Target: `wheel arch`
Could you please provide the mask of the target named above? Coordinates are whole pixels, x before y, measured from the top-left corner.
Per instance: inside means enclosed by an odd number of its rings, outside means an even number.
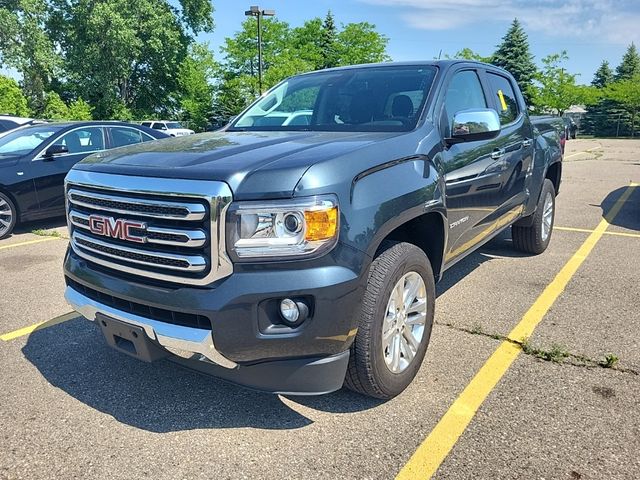
[[[8,197],[11,201],[15,209],[16,213],[16,220],[19,221],[21,220],[21,212],[20,207],[15,197],[5,186],[0,184],[0,193],[1,193]]]
[[[374,257],[378,254],[385,242],[389,241],[404,242],[412,244],[418,247],[426,254],[429,259],[436,281],[439,280],[443,270],[444,254],[447,238],[445,226],[447,224],[444,215],[439,211],[434,210],[415,217],[395,226],[384,235],[380,237],[376,243]]]

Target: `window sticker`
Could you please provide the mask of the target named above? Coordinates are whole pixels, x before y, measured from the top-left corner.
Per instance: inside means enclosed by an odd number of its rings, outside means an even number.
[[[501,89],[498,89],[497,93],[500,100],[501,106],[503,111],[507,111],[508,109],[508,107],[506,101],[505,101],[503,93]]]

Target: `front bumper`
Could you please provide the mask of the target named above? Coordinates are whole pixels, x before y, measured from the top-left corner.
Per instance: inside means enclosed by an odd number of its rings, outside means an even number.
[[[339,244],[326,258],[302,265],[282,265],[270,270],[258,267],[237,268],[235,273],[207,288],[186,286],[173,288],[145,283],[136,278],[116,274],[96,266],[79,257],[70,249],[65,258],[64,269],[67,280],[66,299],[79,313],[94,322],[99,314],[142,329],[149,341],[172,354],[172,359],[193,369],[199,370],[251,388],[279,393],[318,394],[341,388],[347,366],[350,346],[357,331],[358,312],[364,288],[363,275],[357,274],[365,260],[361,253]],[[105,301],[106,297],[166,311],[205,316],[211,321],[211,329],[189,327],[149,318],[139,312],[127,311]],[[306,298],[312,304],[311,315],[300,327],[289,329],[272,325],[274,302],[286,297]]]
[[[162,322],[119,310],[100,303],[84,295],[69,286],[65,289],[65,298],[72,308],[90,321],[97,321],[97,315],[101,314],[128,324],[140,327],[144,330],[148,338],[178,356],[183,352],[189,355],[200,354],[208,360],[226,368],[235,368],[237,364],[221,355],[216,349],[210,331]]]

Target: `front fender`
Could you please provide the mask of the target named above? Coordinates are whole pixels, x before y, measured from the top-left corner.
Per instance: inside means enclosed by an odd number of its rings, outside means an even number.
[[[373,257],[381,242],[396,228],[428,212],[437,212],[446,217],[441,179],[437,170],[431,161],[423,154],[393,161],[363,172],[355,177],[352,184],[348,227],[343,241]]]

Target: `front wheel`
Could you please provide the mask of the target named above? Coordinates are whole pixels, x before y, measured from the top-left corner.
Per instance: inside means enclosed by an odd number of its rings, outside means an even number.
[[[16,209],[11,200],[4,194],[0,193],[0,239],[5,238],[11,234],[15,226],[17,218]]]
[[[435,283],[430,261],[421,249],[409,243],[390,243],[385,244],[381,252],[373,261],[369,271],[367,287],[364,295],[360,312],[359,329],[351,349],[348,369],[345,381],[347,387],[362,394],[383,399],[389,399],[401,393],[412,381],[421,366],[429,341],[433,324],[435,297]]]
[[[545,178],[536,210],[529,226],[520,226],[515,223],[512,227],[512,238],[514,247],[518,250],[528,253],[535,254],[539,254],[545,251],[549,244],[552,234],[555,216],[555,189],[552,182]]]

